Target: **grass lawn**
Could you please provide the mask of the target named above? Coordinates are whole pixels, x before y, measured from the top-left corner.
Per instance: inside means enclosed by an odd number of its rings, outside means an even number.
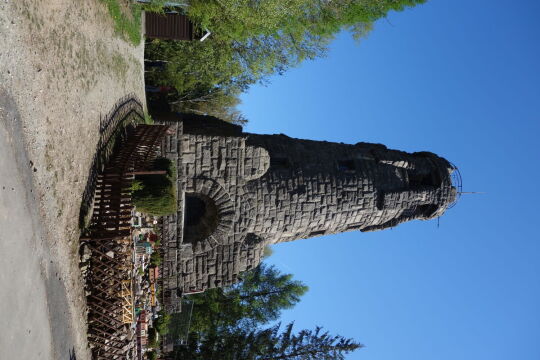
[[[115,31],[123,38],[136,46],[140,44],[141,40],[141,18],[142,8],[139,4],[126,0],[99,0],[107,6],[110,15],[114,21]]]

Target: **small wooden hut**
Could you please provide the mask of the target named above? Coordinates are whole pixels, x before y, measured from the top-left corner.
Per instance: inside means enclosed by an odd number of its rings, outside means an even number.
[[[175,40],[183,40],[190,41],[195,39],[194,28],[192,23],[186,15],[175,13],[164,13],[166,14],[151,13],[147,12],[145,15],[145,26],[146,38],[153,38]]]

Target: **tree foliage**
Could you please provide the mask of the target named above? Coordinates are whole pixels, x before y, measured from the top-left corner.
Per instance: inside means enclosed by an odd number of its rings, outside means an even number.
[[[190,113],[213,116],[222,120],[241,125],[245,124],[247,120],[241,112],[236,108],[240,103],[239,92],[234,90],[227,92],[220,88],[213,88],[215,89],[197,94],[183,95],[183,98],[177,98],[171,101],[170,105],[174,111],[185,113]]]
[[[269,329],[263,331],[259,333],[253,332],[251,334],[255,344],[262,343],[264,352],[256,358],[262,360],[279,359],[328,360],[335,359],[339,360],[344,359],[343,355],[362,347],[362,345],[349,338],[338,335],[331,335],[327,332],[323,332],[321,327],[316,327],[315,330],[302,330],[296,334],[292,334],[293,323],[289,323],[285,328],[284,332],[278,333],[279,324]]]
[[[150,259],[150,264],[154,267],[160,266],[162,262],[162,258],[159,252],[157,251],[155,251],[151,254]]]
[[[280,324],[264,329],[252,329],[242,328],[213,334],[199,342],[191,342],[188,347],[176,349],[175,358],[187,360],[217,359],[228,360],[341,360],[347,354],[364,346],[352,339],[337,335],[332,335],[327,332],[323,332],[321,327],[317,327],[313,330],[305,329],[293,334],[293,323],[289,323],[280,333]]]
[[[169,329],[169,324],[171,320],[171,315],[167,313],[163,310],[158,311],[159,317],[155,320],[154,325],[154,327],[159,334],[161,335],[165,335],[168,333]]]
[[[175,193],[176,171],[174,165],[170,160],[163,158],[159,158],[154,161],[152,170],[163,170],[167,173],[163,175],[138,175],[132,187],[133,192],[132,195],[133,202],[138,211],[148,214],[157,216],[161,216],[173,213],[176,209],[176,197]]]
[[[261,263],[258,267],[249,272],[244,273],[242,281],[230,287],[210,289],[203,293],[192,296],[194,303],[194,315],[192,321],[192,330],[201,334],[205,334],[218,329],[247,327],[265,324],[278,318],[282,310],[292,308],[307,291],[308,287],[301,282],[293,279],[291,274],[282,274],[273,266],[269,266]]]
[[[150,327],[148,330],[148,348],[157,348],[159,347],[158,334],[155,328],[154,327]]]
[[[389,11],[401,11],[408,7],[412,7],[427,1],[425,0],[334,0],[330,1],[322,0],[261,0],[257,1],[247,0],[190,0],[188,10],[188,14],[192,20],[200,26],[206,28],[215,33],[240,41],[261,35],[282,36],[300,36],[307,34],[323,37],[331,37],[343,29],[351,30],[356,25],[360,23],[372,23],[376,20],[387,15]]]
[[[250,85],[260,82],[265,83],[270,76],[280,74],[308,59],[312,59],[326,55],[328,44],[340,30],[349,30],[357,40],[362,38],[371,30],[373,22],[393,10],[398,11],[427,1],[425,0],[259,0],[190,0],[187,9],[187,14],[199,30],[208,29],[213,33],[206,41],[180,41],[154,40],[148,43],[146,49],[146,59],[166,61],[165,69],[153,69],[147,72],[147,83],[157,85],[170,85],[175,87],[177,92],[172,102],[185,107],[184,111],[224,116],[228,120],[238,119],[238,95],[248,89]]]
[[[282,274],[276,267],[262,264],[245,275],[240,286],[234,286],[230,293],[248,308],[247,317],[258,323],[264,323],[275,320],[279,317],[281,310],[291,308],[299,302],[301,297],[307,292],[308,287],[301,282],[293,279],[292,274]]]
[[[293,334],[293,324],[288,324],[282,331],[279,324],[268,327],[263,326],[278,319],[282,310],[292,308],[308,289],[301,281],[293,280],[292,275],[282,273],[274,267],[262,263],[256,268],[243,274],[241,282],[228,288],[208,290],[204,293],[190,296],[194,303],[191,328],[187,346],[175,347],[173,358],[185,360],[219,359],[226,360],[252,360],[289,359],[293,360],[330,359],[343,359],[344,355],[363,346],[351,339],[336,335],[331,335],[318,327],[313,330],[302,330]],[[171,330],[175,324],[170,323]]]
[[[149,360],[156,360],[158,357],[157,352],[153,350],[148,352],[147,351],[146,355]]]

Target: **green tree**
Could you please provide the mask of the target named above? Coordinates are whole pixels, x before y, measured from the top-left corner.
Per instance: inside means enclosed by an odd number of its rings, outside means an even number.
[[[189,42],[160,40],[154,40],[146,44],[145,55],[146,59],[166,61],[165,69],[146,69],[147,84],[174,86],[178,93],[170,100],[187,111],[221,117],[228,121],[244,121],[236,106],[235,98],[255,83],[265,83],[270,76],[283,73],[307,59],[313,59],[325,55],[329,43],[338,32],[348,29],[356,39],[363,38],[371,30],[373,22],[393,10],[398,11],[426,2],[426,0],[273,0],[190,0],[186,13],[199,29],[208,29],[213,33],[205,42],[193,41]]]
[[[301,297],[307,292],[308,287],[301,282],[293,279],[293,274],[283,274],[276,268],[262,263],[252,271],[245,274],[240,286],[233,286],[229,294],[239,299],[241,304],[245,305],[246,309],[245,314],[247,318],[251,319],[260,324],[275,320],[279,317],[281,310],[292,308],[299,302]]]
[[[149,360],[156,360],[158,355],[157,355],[156,351],[153,350],[148,352],[147,351],[146,355]]]
[[[170,104],[175,111],[185,113],[193,113],[201,115],[208,115],[233,123],[241,125],[247,123],[247,119],[243,115],[236,107],[240,104],[239,91],[231,89],[229,93],[217,87],[211,90],[197,94],[185,94],[179,97],[170,100]]]
[[[292,333],[293,323],[289,323],[281,333],[279,324],[266,329],[260,329],[250,330],[242,328],[216,333],[199,341],[192,341],[187,347],[176,349],[175,358],[187,360],[211,359],[236,360],[343,360],[345,355],[364,346],[352,339],[337,335],[332,335],[327,332],[323,332],[321,327],[317,327],[313,330],[304,329],[297,333]]]
[[[151,348],[159,348],[158,334],[155,328],[153,327],[152,327],[148,329],[148,347]]]
[[[255,354],[262,348],[264,352],[260,355],[256,355],[255,358],[261,360],[295,359],[310,360],[340,360],[344,359],[344,355],[364,346],[356,342],[352,339],[337,335],[331,335],[327,332],[322,332],[322,327],[316,327],[315,330],[302,330],[296,334],[292,334],[293,323],[289,323],[282,333],[278,333],[279,324],[267,330],[260,332],[252,332],[255,346]]]
[[[188,14],[193,21],[200,26],[208,29],[214,33],[241,41],[260,35],[267,35],[280,36],[309,34],[326,37],[332,36],[341,30],[348,29],[359,23],[371,23],[380,18],[386,16],[389,11],[401,11],[408,7],[412,7],[427,1],[425,0],[336,0],[330,1],[318,0],[288,0],[284,1],[272,0],[190,0]]]
[[[282,74],[289,68],[297,65],[305,59],[324,55],[328,41],[320,37],[308,35],[303,37],[290,35],[284,36],[259,35],[243,41],[216,35],[211,40],[186,42],[163,40],[154,40],[146,45],[145,57],[150,60],[168,61],[164,70],[150,70],[145,73],[149,84],[174,86],[182,97],[195,98],[217,90],[228,94],[246,90],[249,86],[274,74]]]
[[[262,263],[256,268],[243,274],[242,281],[228,288],[217,288],[208,290],[204,293],[191,296],[194,302],[192,325],[192,331],[204,334],[223,328],[235,328],[265,324],[278,318],[282,310],[292,308],[307,291],[308,287],[301,282],[293,279],[292,274],[283,274],[273,266],[269,266]]]
[[[332,335],[318,327],[313,330],[302,330],[297,333],[292,333],[293,323],[289,324],[280,332],[280,324],[266,328],[260,327],[278,318],[282,309],[292,308],[307,290],[307,286],[300,282],[292,279],[292,275],[280,273],[276,268],[263,263],[258,267],[243,274],[240,282],[232,287],[212,289],[202,294],[190,296],[195,304],[193,312],[191,332],[187,346],[175,347],[174,358],[186,360],[220,359],[227,360],[252,360],[289,359],[294,360],[329,359],[343,359],[344,355],[363,346],[351,339],[336,335]]]
[[[150,264],[154,267],[160,266],[162,262],[162,258],[158,251],[154,251],[150,256]]]
[[[171,315],[167,313],[163,310],[162,310],[158,312],[159,315],[157,319],[156,319],[154,323],[154,327],[159,334],[162,335],[166,335],[168,332],[169,328],[169,324],[171,320]]]

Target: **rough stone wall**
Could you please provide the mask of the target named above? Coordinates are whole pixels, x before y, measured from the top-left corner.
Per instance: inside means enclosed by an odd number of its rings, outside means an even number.
[[[249,183],[247,192],[252,196],[251,202],[256,206],[256,215],[254,233],[273,243],[353,230],[366,230],[391,227],[406,220],[431,218],[445,209],[447,205],[455,199],[455,192],[449,178],[450,165],[446,160],[429,153],[409,154],[401,151],[389,150],[384,145],[360,143],[352,145],[289,138],[283,135],[249,135],[249,143],[266,148],[272,160],[270,170],[257,181]],[[420,183],[414,184],[409,180],[414,177],[419,178]]]
[[[178,213],[162,218],[162,233],[164,249],[163,276],[164,289],[169,304],[176,303],[178,294],[201,291],[209,287],[230,285],[237,281],[237,276],[241,272],[257,266],[264,249],[264,244],[255,244],[245,240],[245,223],[249,223],[250,216],[240,216],[244,214],[253,213],[249,201],[243,201],[246,182],[256,179],[265,173],[269,165],[269,157],[264,149],[246,145],[246,136],[242,135],[241,128],[218,120],[198,117],[185,119],[179,124],[173,116],[161,120],[176,129],[175,134],[169,136],[162,142],[162,154],[177,163],[178,183]],[[184,199],[186,193],[206,195],[213,200],[217,208],[219,220],[215,230],[205,240],[193,242],[184,238]],[[218,136],[214,134],[228,134],[232,136]],[[185,134],[185,129],[190,132]]]
[[[164,281],[166,289],[179,289],[178,294],[201,291],[212,287],[229,285],[237,281],[239,273],[254,267],[259,263],[266,245],[327,234],[353,230],[368,231],[383,229],[414,219],[427,219],[440,216],[455,199],[456,193],[450,179],[452,167],[447,161],[431,153],[408,153],[387,149],[384,145],[361,143],[351,145],[289,138],[284,135],[259,135],[242,133],[240,128],[213,118],[197,117],[184,119],[176,128],[177,132],[163,142],[163,153],[177,163],[179,204],[178,213],[163,219],[163,231],[168,250],[164,264]],[[184,223],[184,214],[192,214],[188,223]]]
[[[208,287],[228,285],[236,282],[238,274],[257,265],[264,247],[262,243],[248,245],[244,241],[255,217],[255,210],[252,198],[247,192],[246,183],[252,182],[265,173],[269,166],[269,155],[264,149],[246,144],[246,137],[224,137],[208,135],[185,134],[180,138],[183,176],[186,180],[185,193],[204,195],[214,200],[217,209],[218,221],[214,231],[205,239],[193,242],[189,239],[184,239],[184,243],[194,255],[185,261],[182,269],[185,291],[197,291]]]

